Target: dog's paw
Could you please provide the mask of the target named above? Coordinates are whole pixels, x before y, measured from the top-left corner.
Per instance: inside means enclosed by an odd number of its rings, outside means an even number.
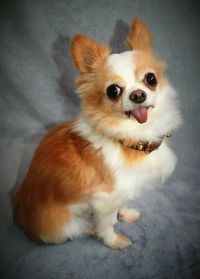
[[[125,235],[120,233],[116,235],[118,236],[117,237],[113,244],[109,247],[116,250],[120,250],[128,247],[128,246],[132,245],[132,244],[131,240]]]
[[[141,214],[140,213],[137,209],[129,208],[123,208],[119,210],[118,215],[118,220],[122,222],[125,222],[131,224],[129,223],[134,223],[138,221],[140,217]]]

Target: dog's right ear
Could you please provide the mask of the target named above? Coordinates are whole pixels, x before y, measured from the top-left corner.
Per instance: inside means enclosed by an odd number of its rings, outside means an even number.
[[[77,34],[72,38],[71,45],[71,55],[74,62],[80,73],[88,73],[94,71],[102,62],[109,54],[109,50],[108,46],[104,45],[100,45],[96,42],[91,39],[87,36],[81,34]]]
[[[151,34],[149,30],[146,25],[139,20],[138,19],[134,19],[132,20],[131,31],[127,39],[127,45],[128,49],[134,50],[145,51],[151,51],[152,49],[152,41]]]

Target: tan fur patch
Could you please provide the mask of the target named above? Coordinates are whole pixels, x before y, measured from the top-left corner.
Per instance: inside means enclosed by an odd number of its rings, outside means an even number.
[[[98,44],[87,36],[79,34],[77,34],[72,38],[71,45],[71,54],[74,62],[77,67],[81,73],[85,73],[94,71],[94,70],[100,66],[104,58],[108,56],[109,54],[109,49],[107,45],[100,45]]]
[[[93,149],[89,142],[80,137],[77,133],[72,132],[73,122],[68,122],[52,130],[42,141],[36,151],[28,173],[21,188],[19,190],[16,196],[15,203],[17,221],[22,227],[32,238],[36,240],[40,234],[52,233],[52,229],[56,231],[65,222],[70,219],[70,215],[66,208],[67,205],[76,203],[99,191],[111,192],[113,185],[113,178],[104,165],[101,156],[98,151]]]
[[[161,61],[158,60],[151,52],[145,51],[141,51],[137,53],[136,54],[134,58],[134,63],[136,64],[135,75],[138,81],[143,82],[144,75],[149,72],[153,72],[155,75],[158,81],[158,86],[161,86],[161,88],[164,84],[164,79],[163,74],[165,67],[165,63]]]
[[[142,22],[137,19],[132,20],[131,31],[127,39],[127,45],[128,49],[140,50],[151,51],[152,47],[152,43],[151,34],[147,27]]]
[[[139,163],[145,158],[146,154],[143,152],[134,150],[128,147],[121,147],[121,151],[123,156],[125,165],[133,166],[138,164]]]

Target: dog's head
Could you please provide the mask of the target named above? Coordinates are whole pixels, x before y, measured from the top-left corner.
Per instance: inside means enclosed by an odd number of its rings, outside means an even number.
[[[79,34],[74,36],[71,43],[71,50],[72,58],[79,71],[79,75],[77,81],[77,90],[81,97],[82,101],[82,116],[88,121],[95,131],[104,135],[115,139],[144,140],[156,140],[179,125],[180,121],[180,115],[177,109],[176,94],[164,76],[165,63],[157,59],[154,54],[152,47],[152,41],[150,32],[144,24],[136,19],[132,21],[131,31],[127,39],[126,45],[128,50],[119,54],[110,54],[108,45],[100,45],[86,36]]]

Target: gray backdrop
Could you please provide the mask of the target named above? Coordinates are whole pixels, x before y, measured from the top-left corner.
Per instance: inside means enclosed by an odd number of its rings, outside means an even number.
[[[1,1],[0,16],[0,136],[0,278],[132,278],[136,279],[157,278],[197,278],[200,273],[200,211],[199,170],[200,94],[199,90],[200,52],[199,26],[200,12],[198,1],[125,0],[121,1],[96,0],[50,1],[37,0],[33,1]],[[121,51],[131,18],[136,16],[144,21],[153,32],[154,44],[157,53],[168,62],[167,75],[179,93],[185,124],[179,131],[173,134],[171,144],[179,159],[175,174],[161,187],[147,192],[133,204],[142,211],[142,217],[139,223],[134,225],[117,224],[118,229],[128,234],[135,244],[131,247],[120,252],[110,250],[94,239],[88,237],[58,246],[40,246],[30,241],[14,223],[12,216],[11,197],[15,187],[19,186],[25,175],[35,147],[45,132],[51,127],[64,120],[76,117],[79,112],[79,102],[74,92],[75,69],[69,57],[69,39],[76,32],[86,33],[101,43],[109,41],[113,51]]]

